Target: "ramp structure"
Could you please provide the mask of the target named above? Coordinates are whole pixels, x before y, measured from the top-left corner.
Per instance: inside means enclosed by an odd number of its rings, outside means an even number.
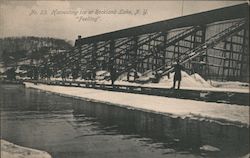
[[[152,81],[156,78],[166,75],[171,72],[174,62],[178,60],[185,68],[190,73],[197,73],[206,79],[234,81],[249,81],[249,5],[246,3],[237,5],[185,16],[172,19],[149,24],[116,31],[89,37],[82,38],[79,36],[75,43],[75,47],[70,51],[63,54],[56,55],[47,60],[43,64],[53,68],[54,71],[65,71],[69,70],[72,75],[74,74],[86,79],[94,79],[98,76],[103,78],[115,80],[122,75],[127,75],[128,80],[130,74],[133,74],[135,79],[139,80],[144,76],[149,76],[149,74],[155,74],[148,81]],[[97,74],[96,71],[103,72]]]

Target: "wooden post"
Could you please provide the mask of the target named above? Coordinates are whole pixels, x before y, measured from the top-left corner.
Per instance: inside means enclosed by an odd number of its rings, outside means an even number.
[[[163,46],[164,44],[163,55],[162,64],[165,65],[166,65],[166,49],[167,51],[166,47],[167,37],[167,32],[165,31],[162,32],[163,36]]]
[[[225,51],[223,51],[223,55],[224,59],[223,60],[222,73],[221,80],[224,81],[224,75],[225,77],[224,73],[225,75],[225,68],[226,70],[225,66],[226,67],[225,63],[227,59],[228,61],[227,56],[227,52]],[[224,44],[224,48],[226,51],[228,42],[227,40],[223,41],[225,42]],[[218,71],[219,71],[219,70],[218,69]]]
[[[205,79],[207,80],[209,77],[209,71],[208,56],[208,51],[206,48],[206,52],[204,56],[203,55],[203,60],[205,57],[205,66],[206,67],[202,66],[202,72],[204,72],[203,74]],[[202,32],[201,39],[201,44],[205,43],[206,39],[206,27],[207,26],[203,25],[201,27],[201,34]]]
[[[109,59],[108,68],[109,70],[112,83],[113,84],[115,76],[113,75],[116,75],[115,72],[116,71],[115,66],[115,61],[114,57],[115,53],[115,41],[112,39],[110,43]]]
[[[92,59],[91,65],[92,71],[92,79],[94,79],[95,81],[96,77],[97,64],[96,60],[97,56],[97,45],[96,41],[93,45],[92,57],[91,55]]]
[[[227,65],[228,70],[227,74],[227,78],[230,79],[230,75],[231,65],[232,59],[231,61],[232,57],[232,52],[233,46],[232,42],[234,41],[232,39],[234,38],[230,37],[230,49],[229,53],[228,66]]]
[[[78,66],[80,70],[80,74],[81,78],[83,78],[82,73],[82,64],[83,66],[82,59],[84,58],[82,52],[82,45],[78,44],[77,46],[78,52],[80,55],[79,54],[80,58],[78,61]],[[78,38],[80,38],[79,35]],[[65,71],[66,73],[66,70]],[[65,75],[65,77],[66,77],[66,76]]]
[[[247,35],[247,30],[245,27],[244,30],[243,35],[244,33],[243,38],[242,53],[241,57],[241,61],[238,62],[241,62],[240,69],[240,77],[241,81],[244,80],[243,77],[244,72],[243,71],[243,66],[244,62],[245,54],[249,52],[249,48],[248,50],[249,45],[247,44],[248,47],[246,49],[246,43],[247,39],[246,41]]]
[[[137,76],[138,67],[139,65],[138,64],[140,63],[137,63],[138,55],[138,37],[136,36],[133,37],[134,41],[133,55],[132,62],[133,60],[132,64],[134,61],[134,70],[135,68],[134,77],[134,81]]]
[[[150,68],[150,58],[148,58],[147,63],[147,70],[151,69]],[[148,42],[148,48],[147,46],[149,52],[150,48],[150,42]],[[150,34],[148,38],[150,38],[151,35]]]

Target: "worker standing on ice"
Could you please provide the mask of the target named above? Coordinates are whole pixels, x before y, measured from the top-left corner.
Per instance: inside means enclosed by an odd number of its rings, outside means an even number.
[[[171,88],[175,89],[176,82],[178,81],[178,89],[180,89],[181,79],[181,70],[184,70],[184,68],[181,64],[180,66],[178,59],[176,63],[175,62],[173,68],[174,66],[173,72],[175,73],[174,76],[173,83],[173,87]]]
[[[116,75],[118,75],[116,69],[114,68],[112,68],[110,74],[111,81],[111,85],[114,86],[114,82],[115,82],[118,76]]]
[[[116,69],[113,65],[114,64],[110,64],[109,66],[110,76],[111,81],[111,85],[114,86],[114,83],[117,78],[117,74]]]

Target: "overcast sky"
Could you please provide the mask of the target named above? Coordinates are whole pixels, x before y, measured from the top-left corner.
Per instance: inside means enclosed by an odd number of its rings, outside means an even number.
[[[122,29],[163,20],[204,11],[238,4],[246,2],[247,1],[189,1],[143,1],[123,1],[119,2],[105,1],[13,1],[1,0],[0,3],[0,37],[21,36],[55,37],[74,41],[77,37],[77,35],[81,35],[85,37],[103,33]]]

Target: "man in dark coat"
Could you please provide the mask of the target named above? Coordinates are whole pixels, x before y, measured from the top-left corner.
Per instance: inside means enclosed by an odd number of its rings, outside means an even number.
[[[181,70],[184,70],[184,67],[181,65],[180,65],[178,61],[177,62],[174,66],[174,69],[173,70],[175,74],[174,73],[173,86],[172,88],[175,89],[176,82],[178,81],[178,89],[180,89],[181,77]]]
[[[111,68],[110,76],[111,80],[112,87],[113,85],[114,87],[114,83],[117,78],[117,73],[115,68]]]

